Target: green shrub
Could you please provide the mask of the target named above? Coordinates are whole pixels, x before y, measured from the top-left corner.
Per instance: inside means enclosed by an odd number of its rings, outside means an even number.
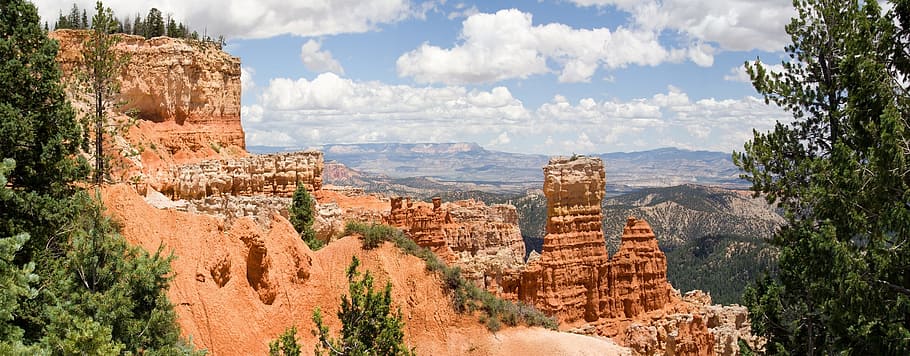
[[[269,356],[299,356],[301,352],[300,345],[297,343],[296,336],[297,331],[295,325],[287,329],[276,339],[269,343]]]
[[[302,240],[314,251],[323,247],[326,243],[316,237],[315,229],[313,229],[315,209],[315,201],[302,183],[298,182],[297,187],[293,195],[291,204],[288,209],[289,216],[289,220],[299,234]]]
[[[346,224],[344,235],[348,236],[356,233],[362,236],[363,248],[368,250],[376,248],[386,241],[392,241],[396,239],[396,235],[404,236],[399,230],[391,226],[382,224],[369,224],[351,221]]]
[[[450,292],[453,308],[460,313],[467,313],[477,311],[482,311],[481,321],[492,331],[498,331],[503,321],[510,326],[516,326],[521,322],[529,326],[540,326],[556,330],[557,325],[556,321],[532,307],[521,303],[517,304],[497,297],[464,278],[459,267],[449,267],[427,248],[421,247],[399,230],[391,226],[378,224],[369,224],[351,221],[346,224],[345,235],[360,234],[363,238],[363,249],[371,249],[377,247],[384,241],[391,241],[404,253],[418,257],[425,261],[427,271],[436,273],[441,279],[445,288]]]
[[[342,296],[341,309],[337,314],[342,324],[342,334],[340,339],[336,340],[329,335],[328,327],[324,325],[321,312],[317,307],[313,314],[313,320],[316,325],[313,334],[319,338],[315,350],[316,355],[330,354],[351,355],[413,355],[413,351],[406,348],[403,341],[403,323],[400,309],[394,314],[391,310],[391,284],[387,283],[381,291],[373,289],[373,276],[367,271],[361,279],[358,271],[359,261],[356,257],[352,257],[352,261],[346,273],[349,283],[349,295]]]

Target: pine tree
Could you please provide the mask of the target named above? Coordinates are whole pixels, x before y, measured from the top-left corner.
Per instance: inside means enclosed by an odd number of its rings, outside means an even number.
[[[160,11],[156,8],[151,8],[149,12],[146,17],[145,28],[145,38],[151,38],[165,35],[166,30],[164,20]]]
[[[753,185],[752,190],[783,207],[788,224],[777,232],[772,242],[780,248],[778,278],[764,278],[743,296],[751,311],[755,332],[767,337],[769,353],[905,354],[910,348],[910,266],[910,155],[910,95],[904,81],[910,74],[910,56],[906,45],[910,36],[910,0],[894,0],[892,12],[882,14],[877,1],[794,1],[798,15],[786,28],[793,42],[785,48],[792,60],[783,63],[784,73],[769,72],[762,64],[747,65],[755,87],[766,99],[792,112],[795,120],[789,124],[778,123],[772,132],[758,133],[734,159]]]
[[[80,29],[84,28],[81,19],[79,12],[78,6],[74,3],[71,9],[70,13],[68,17],[68,22],[72,29]]]
[[[145,25],[142,18],[140,14],[137,13],[135,20],[133,23],[133,30],[132,34],[136,35],[145,36]]]
[[[192,351],[180,343],[173,309],[166,297],[170,257],[151,255],[136,247],[129,247],[108,218],[104,216],[102,207],[76,184],[87,176],[87,164],[78,158],[82,136],[73,111],[65,99],[60,82],[60,72],[55,60],[57,45],[41,28],[37,11],[31,2],[23,0],[0,1],[0,79],[10,90],[0,91],[0,155],[11,158],[0,164],[0,285],[0,354],[184,354]]]
[[[336,355],[410,355],[414,353],[403,344],[403,324],[400,310],[394,315],[391,311],[391,284],[387,283],[382,291],[373,291],[373,276],[368,272],[361,278],[357,270],[360,261],[354,256],[347,272],[349,284],[349,294],[342,297],[341,309],[337,314],[342,323],[342,334],[340,340],[335,340],[330,336],[322,318],[321,312],[318,308],[314,311],[313,320],[317,328],[313,332],[319,339],[315,351],[317,355],[331,354]]]
[[[117,26],[111,9],[104,6],[99,0],[96,4],[96,12],[93,17],[91,36],[84,46],[83,56],[85,67],[83,75],[87,85],[87,91],[92,94],[94,115],[89,122],[93,123],[95,136],[94,145],[94,184],[101,184],[107,172],[105,167],[104,136],[107,127],[108,111],[114,103],[114,97],[119,91],[118,77],[120,70],[128,60],[126,56],[113,50],[114,46],[118,43],[119,37],[111,35]]]
[[[299,356],[301,351],[296,339],[296,335],[297,331],[296,327],[292,326],[285,331],[279,338],[272,341],[269,345],[269,356]]]
[[[132,24],[129,16],[127,16],[121,21],[122,25],[122,31],[120,32],[127,34],[132,34],[133,32]]]
[[[318,250],[324,246],[325,242],[317,238],[313,227],[315,219],[315,201],[302,183],[298,182],[297,187],[293,195],[291,204],[288,209],[289,213],[289,220],[298,232],[302,240],[313,250]]]

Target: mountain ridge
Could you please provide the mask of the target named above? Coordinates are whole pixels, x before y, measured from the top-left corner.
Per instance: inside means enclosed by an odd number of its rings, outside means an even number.
[[[380,143],[358,144],[330,144],[313,147],[325,152],[326,161],[335,161],[362,174],[364,179],[376,178],[381,180],[394,179],[405,185],[408,179],[429,178],[439,182],[460,183],[473,183],[489,186],[485,190],[496,192],[516,192],[539,187],[542,183],[541,170],[549,160],[550,156],[539,154],[512,153],[486,149],[477,143],[463,142],[448,143]],[[613,195],[650,187],[664,187],[690,183],[734,189],[744,189],[748,187],[747,182],[739,178],[739,169],[734,165],[730,154],[710,151],[695,151],[670,147],[665,147],[646,151],[601,153],[588,155],[603,159],[606,167],[607,183],[607,195]],[[254,153],[280,152],[300,148],[252,146],[248,149]]]

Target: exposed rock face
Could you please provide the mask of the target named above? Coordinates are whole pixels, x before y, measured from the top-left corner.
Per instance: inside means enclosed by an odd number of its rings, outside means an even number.
[[[613,256],[610,268],[611,292],[614,305],[613,309],[621,311],[620,313],[613,312],[613,316],[632,318],[642,313],[663,308],[670,300],[670,296],[673,290],[666,278],[667,265],[664,253],[659,249],[657,240],[649,224],[643,220],[639,220],[630,217],[627,222],[622,235],[622,241],[619,251]]]
[[[444,229],[445,225],[454,223],[448,211],[441,209],[441,198],[433,198],[432,206],[422,203],[415,204],[408,198],[395,197],[391,201],[391,209],[387,220],[390,225],[400,228],[419,245],[427,248],[434,252],[438,257],[450,264],[454,262],[456,258],[453,251],[447,242]]]
[[[322,185],[323,153],[318,151],[297,152],[250,156],[242,158],[203,161],[195,164],[189,164],[171,167],[167,172],[153,178],[149,183],[152,187],[173,198],[188,199],[200,199],[205,197],[226,194],[234,196],[247,196],[260,195],[276,197],[291,197],[296,189],[298,181],[311,191],[320,189]]]
[[[480,286],[497,293],[501,290],[500,286],[505,273],[522,266],[525,253],[525,247],[518,224],[518,214],[514,206],[501,204],[489,206],[481,202],[469,200],[444,203],[442,208],[448,211],[454,222],[443,227],[447,243],[457,256],[456,264],[462,268],[465,277]]]
[[[544,170],[544,192],[547,198],[548,209],[547,230],[540,259],[528,265],[522,272],[517,294],[519,299],[568,324],[580,320],[593,321],[604,315],[611,315],[611,303],[609,285],[609,260],[601,228],[601,208],[600,203],[604,196],[605,176],[603,163],[600,159],[583,157],[575,159],[560,157],[551,160]],[[515,283],[507,283],[507,289],[516,288]]]
[[[699,290],[687,292],[683,297],[683,301],[697,309],[699,314],[704,316],[707,327],[715,339],[714,350],[715,354],[729,356],[739,355],[739,340],[743,340],[753,350],[763,350],[765,342],[763,338],[752,335],[751,330],[751,324],[747,308],[736,304],[730,305],[712,305],[711,295]]]
[[[503,274],[508,270],[516,268],[522,264],[525,250],[517,219],[517,210],[511,205],[498,205],[488,206],[481,202],[470,200],[442,203],[440,198],[433,198],[432,205],[422,202],[414,202],[407,198],[396,197],[390,200],[391,209],[385,221],[391,225],[400,228],[419,245],[430,249],[449,264],[454,264],[462,268],[465,277],[480,286],[498,293]]]
[[[236,146],[242,149],[246,146],[240,120],[241,75],[239,58],[233,57],[212,45],[164,37],[145,39],[140,36],[118,35],[121,39],[113,51],[129,55],[129,60],[119,75],[121,94],[119,99],[127,102],[122,110],[137,110],[140,119],[156,123],[154,127],[160,138],[159,143],[172,153],[181,150],[197,151],[203,148]],[[89,36],[89,31],[73,30],[56,30],[48,35],[61,43],[57,58],[66,77],[72,78],[74,69],[81,65],[83,44]]]

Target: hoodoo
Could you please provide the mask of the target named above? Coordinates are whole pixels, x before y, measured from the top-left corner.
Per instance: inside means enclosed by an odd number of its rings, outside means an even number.
[[[556,316],[562,323],[571,323],[579,320],[594,321],[602,315],[610,313],[609,282],[609,257],[605,246],[601,224],[602,216],[600,203],[605,193],[605,174],[603,162],[597,158],[582,157],[570,158],[558,157],[551,160],[544,170],[544,192],[546,196],[548,215],[543,247],[540,259],[531,263],[522,271],[520,286],[517,292],[518,298],[548,314]]]

